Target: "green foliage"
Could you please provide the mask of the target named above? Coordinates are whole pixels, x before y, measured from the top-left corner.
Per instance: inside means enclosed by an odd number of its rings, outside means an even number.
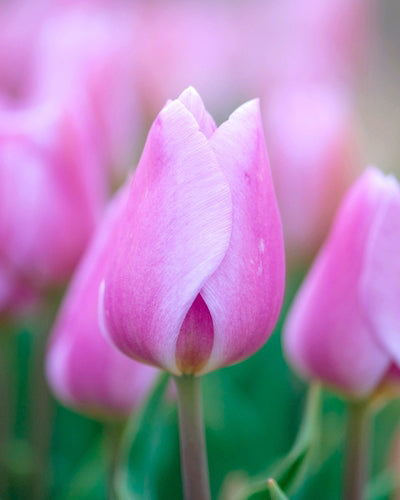
[[[207,445],[212,495],[212,499],[231,500],[246,486],[262,479],[262,496],[256,496],[256,490],[251,498],[280,499],[285,493],[292,500],[336,500],[341,498],[345,404],[335,394],[314,388],[307,395],[306,384],[293,375],[283,356],[281,345],[281,328],[299,280],[287,287],[287,298],[281,320],[268,343],[254,356],[242,363],[205,376],[202,384]],[[32,474],[37,459],[31,438],[32,423],[36,417],[31,404],[31,391],[35,335],[26,329],[10,337],[2,350],[7,369],[10,405],[13,409],[11,436],[2,452],[2,470],[8,473],[8,493],[0,497],[5,500],[20,500],[35,497],[31,494],[34,481],[42,480],[42,494],[36,498],[49,500],[105,500],[112,497],[109,474],[110,454],[108,447],[110,424],[80,415],[51,399],[47,420],[50,443],[46,452],[46,474],[39,476]],[[168,376],[160,377],[144,407],[129,420],[122,437],[114,489],[117,499],[182,500],[176,402],[167,389]],[[395,476],[388,470],[389,454],[400,419],[400,401],[393,401],[380,411],[375,420],[371,445],[371,480],[368,500],[388,500],[392,495]]]
[[[269,479],[267,485],[268,483],[268,488],[271,499],[272,500],[287,500],[288,498],[282,491],[274,479]]]
[[[226,496],[234,497],[237,500],[258,500],[274,498],[283,498],[276,493],[272,494],[277,487],[275,482],[269,478],[273,477],[278,480],[281,487],[288,493],[293,493],[301,483],[310,469],[310,464],[318,444],[319,417],[321,390],[317,384],[310,387],[306,405],[304,418],[301,425],[300,430],[294,445],[290,452],[286,455],[261,477],[246,481],[236,494],[226,494]],[[228,484],[225,488],[231,490]]]
[[[116,476],[116,488],[118,497],[124,500],[147,499],[156,498],[157,488],[157,466],[161,459],[165,448],[165,444],[162,439],[164,423],[168,412],[168,406],[165,396],[165,391],[170,378],[167,374],[161,374],[153,390],[140,411],[132,417],[123,436],[121,456]]]

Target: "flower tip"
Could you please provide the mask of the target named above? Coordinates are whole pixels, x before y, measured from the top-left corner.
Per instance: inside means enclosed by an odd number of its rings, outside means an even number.
[[[201,99],[201,97],[197,90],[192,86],[189,86],[179,95],[178,100],[183,101],[184,101],[191,98]]]
[[[363,177],[367,183],[374,188],[376,188],[396,192],[398,192],[399,188],[398,182],[393,174],[386,174],[379,169],[376,165],[368,165],[364,172]]]
[[[240,106],[230,115],[229,119],[236,119],[252,121],[257,122],[258,126],[262,127],[261,113],[260,106],[260,98],[255,98],[246,102]]]

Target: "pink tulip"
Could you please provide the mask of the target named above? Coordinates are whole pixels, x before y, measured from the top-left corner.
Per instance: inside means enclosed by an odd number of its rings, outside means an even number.
[[[215,33],[224,33],[221,37],[228,42],[223,47],[226,72],[220,70],[218,82],[226,84],[220,89],[220,97],[225,96],[226,88],[233,88],[242,94],[268,94],[270,90],[289,83],[301,85],[314,82],[328,82],[335,85],[340,84],[346,86],[353,83],[363,66],[371,33],[369,22],[371,15],[371,0],[284,0],[275,1],[249,0],[245,2],[231,2],[228,9],[226,5],[221,17],[227,21],[228,29],[221,23]]]
[[[315,254],[327,234],[335,212],[344,193],[356,176],[361,166],[357,147],[356,132],[349,99],[343,91],[328,85],[315,84],[302,86],[287,85],[269,94],[265,109],[266,136],[269,148],[273,176],[282,220],[288,259],[293,264],[308,260]]]
[[[241,44],[240,31],[232,27],[232,9],[230,5],[215,1],[212,8],[201,2],[178,2],[172,1],[158,2],[138,1],[135,5],[131,28],[135,38],[134,45],[141,49],[132,51],[137,81],[136,89],[148,115],[153,118],[168,98],[190,84],[194,84],[219,111],[235,99],[236,81],[232,76],[232,70],[242,66],[243,61],[238,61],[231,57],[232,48]]]
[[[114,241],[116,223],[125,205],[128,193],[126,189],[120,192],[111,203],[103,221],[86,252],[72,281],[53,329],[47,360],[47,378],[56,395],[67,404],[83,410],[100,414],[109,413],[128,413],[139,404],[157,375],[157,371],[153,368],[136,362],[121,354],[101,333],[98,323],[98,289],[104,274],[109,254]]]
[[[102,212],[106,193],[106,178],[99,165],[93,150],[79,119],[72,109],[66,110],[51,101],[19,112],[12,110],[2,110],[0,115],[0,266],[9,268],[24,279],[41,286],[61,282],[69,277],[80,257]]]
[[[258,102],[252,100],[239,108],[217,129],[196,91],[189,87],[177,100],[167,103],[156,119],[150,131],[131,189],[102,290],[103,297],[102,320],[110,338],[126,354],[177,374],[188,373],[202,374],[239,361],[251,355],[265,343],[278,317],[284,289],[284,256],[281,226],[268,163]]]
[[[39,297],[38,291],[33,288],[31,283],[25,281],[17,274],[4,262],[3,263],[0,257],[0,317],[3,315],[7,315],[16,316],[29,311],[29,309],[36,305]]]
[[[370,325],[383,349],[391,353],[395,363],[400,367],[400,309],[399,305],[400,291],[400,190],[396,184],[391,196],[387,198],[386,205],[377,216],[377,221],[372,231],[365,255],[365,271],[362,276],[361,301]]]
[[[68,4],[49,11],[38,37],[38,49],[36,53],[36,83],[35,94],[47,99],[51,96],[64,102],[71,102],[71,93],[76,94],[78,90],[85,101],[86,109],[81,113],[82,118],[91,118],[90,127],[95,135],[96,147],[101,152],[104,159],[111,167],[125,168],[134,152],[139,130],[139,104],[135,90],[137,75],[133,62],[133,53],[137,44],[132,27],[133,9],[121,3],[111,5],[92,4],[88,3]]]
[[[10,102],[18,102],[26,98],[31,93],[34,75],[34,57],[37,39],[48,5],[47,0],[38,0],[33,2],[19,1],[12,1],[0,2],[0,91]]]
[[[284,340],[288,357],[299,372],[308,377],[317,378],[351,395],[366,396],[387,378],[392,379],[395,372],[393,365],[399,365],[396,349],[397,343],[390,343],[394,338],[394,316],[386,317],[397,294],[397,263],[400,247],[398,224],[400,213],[400,189],[394,177],[386,177],[374,168],[369,168],[348,192],[340,208],[329,236],[299,292],[286,322]]]

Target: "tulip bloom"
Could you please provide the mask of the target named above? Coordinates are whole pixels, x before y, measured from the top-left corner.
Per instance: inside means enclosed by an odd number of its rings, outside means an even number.
[[[325,84],[310,84],[300,87],[296,85],[288,85],[270,93],[266,108],[265,119],[266,135],[269,147],[272,169],[284,232],[287,257],[291,264],[297,264],[303,261],[309,261],[319,248],[326,236],[340,201],[345,192],[361,169],[361,164],[358,152],[355,126],[348,97],[343,91]]]
[[[314,377],[353,396],[363,397],[369,394],[382,383],[399,377],[395,365],[399,366],[398,310],[395,304],[398,293],[398,257],[400,249],[400,242],[398,222],[400,218],[400,187],[393,177],[387,177],[374,168],[369,168],[349,191],[340,208],[329,236],[296,298],[285,327],[284,342],[289,359],[300,372],[308,377]]]
[[[68,405],[99,414],[121,414],[128,413],[139,404],[154,380],[157,372],[154,368],[136,362],[121,354],[101,333],[98,323],[98,289],[104,273],[110,251],[114,241],[115,227],[119,216],[126,202],[127,189],[119,193],[111,203],[104,219],[81,262],[72,281],[53,329],[47,359],[47,378],[56,395]]]
[[[206,110],[198,94],[190,87],[178,99],[166,104],[152,125],[131,189],[102,288],[102,324],[114,343],[127,355],[162,368],[176,375],[187,374],[199,375],[242,360],[257,351],[267,340],[278,318],[284,289],[284,254],[281,225],[267,157],[258,101],[250,101],[239,108],[218,129]]]
[[[107,177],[97,160],[91,144],[80,126],[81,122],[72,109],[66,110],[56,102],[47,102],[19,111],[9,109],[0,111],[0,266],[9,269],[12,274],[39,287],[62,282],[70,276],[82,253],[97,223],[105,203]]]
[[[105,162],[113,168],[124,169],[134,153],[135,139],[138,135],[140,121],[139,117],[140,107],[135,90],[137,74],[132,59],[132,47],[138,44],[135,40],[135,30],[130,23],[134,10],[127,4],[97,5],[74,2],[50,10],[38,37],[36,59],[36,77],[34,93],[48,99],[50,96],[69,102],[76,97],[70,94],[80,92],[85,103],[85,108],[80,117],[87,121],[96,142],[96,149],[100,152]]]

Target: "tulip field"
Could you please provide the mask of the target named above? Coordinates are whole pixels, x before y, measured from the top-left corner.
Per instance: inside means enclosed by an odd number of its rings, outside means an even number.
[[[0,9],[0,500],[400,500],[400,241],[399,127],[400,9],[397,0],[214,0],[78,0],[1,0]]]

